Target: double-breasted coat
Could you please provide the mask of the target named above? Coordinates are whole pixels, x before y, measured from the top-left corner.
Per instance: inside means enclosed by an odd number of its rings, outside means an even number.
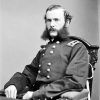
[[[88,74],[88,65],[89,59],[86,47],[80,42],[76,40],[73,40],[69,38],[70,39],[68,39],[64,41],[60,41],[56,40],[48,42],[48,44],[44,45],[41,46],[41,49],[31,63],[31,64],[25,66],[25,67],[22,73],[18,72],[14,74],[12,78],[5,84],[4,88],[6,88],[10,85],[15,85],[19,93],[27,86],[31,87],[32,86],[36,88],[36,89],[33,94],[33,98],[45,97],[50,98],[48,97],[52,98],[61,94],[65,92],[74,90],[76,91],[80,91],[85,87],[86,81]]]

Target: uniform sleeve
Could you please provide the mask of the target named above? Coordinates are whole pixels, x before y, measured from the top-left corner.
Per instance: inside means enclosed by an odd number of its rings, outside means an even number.
[[[77,44],[73,47],[72,48],[71,55],[69,60],[69,64],[66,69],[66,75],[62,78],[43,87],[33,93],[33,98],[38,97],[54,97],[65,92],[74,90],[75,91],[81,91],[84,87],[86,83],[86,79],[88,75],[88,54],[86,49],[84,45],[80,43],[78,44]]]
[[[72,78],[77,82],[81,84],[83,88],[85,86],[88,75],[88,71],[89,67],[88,69],[89,63],[89,55],[87,50],[85,46],[81,43],[80,43],[75,46],[73,48],[71,53],[70,62],[67,68],[66,73],[68,75],[72,75]]]
[[[18,72],[14,74],[12,78],[4,85],[4,89],[5,89],[9,86],[11,85],[15,85],[17,89],[18,92],[22,91],[26,86],[30,86],[29,87],[34,84],[37,74],[38,70],[38,63],[39,65],[38,61],[39,63],[40,52],[41,51],[39,51],[36,57],[35,57],[30,65],[26,65],[22,73]]]

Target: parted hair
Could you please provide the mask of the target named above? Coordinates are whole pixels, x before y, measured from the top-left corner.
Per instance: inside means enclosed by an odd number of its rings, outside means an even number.
[[[67,21],[71,22],[72,18],[72,17],[69,12],[65,10],[61,5],[50,5],[46,10],[46,12],[44,18],[46,22],[46,14],[47,12],[52,10],[61,8],[64,9],[64,12],[65,24]]]

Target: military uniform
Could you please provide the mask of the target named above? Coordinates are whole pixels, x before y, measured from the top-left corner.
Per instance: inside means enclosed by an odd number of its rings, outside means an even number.
[[[5,88],[12,84],[15,85],[18,91],[19,92],[25,88],[27,86],[35,88],[35,90],[33,94],[33,98],[43,98],[41,97],[48,98],[53,98],[65,92],[74,90],[76,91],[80,91],[85,87],[86,79],[88,75],[88,54],[85,46],[80,42],[76,40],[73,40],[69,38],[65,41],[61,41],[55,40],[48,42],[48,44],[47,45],[43,45],[42,44],[41,49],[33,60],[31,64],[26,66],[22,73],[17,72],[14,75],[5,86]]]

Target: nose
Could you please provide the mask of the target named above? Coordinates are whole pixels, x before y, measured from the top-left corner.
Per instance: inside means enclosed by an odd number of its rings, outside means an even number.
[[[50,26],[52,28],[56,27],[55,26],[55,24],[53,20],[52,19]]]

